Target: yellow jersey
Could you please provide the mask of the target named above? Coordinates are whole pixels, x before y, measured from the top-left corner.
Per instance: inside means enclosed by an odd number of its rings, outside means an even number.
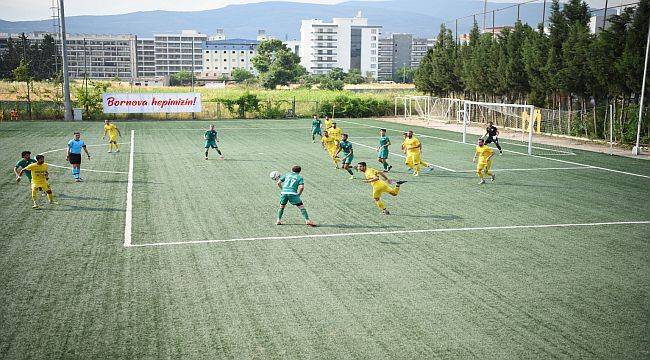
[[[476,153],[478,156],[478,163],[481,164],[485,164],[488,162],[488,158],[494,153],[492,149],[488,146],[486,145],[482,145],[484,146],[476,146]]]
[[[420,145],[421,145],[419,140],[414,136],[411,138],[406,138],[403,142],[402,146],[406,149],[407,153],[419,153],[421,150]],[[416,149],[409,149],[413,147],[419,147]]]
[[[321,141],[326,148],[329,149],[335,148],[337,145],[337,140],[331,136],[325,137],[324,135],[321,139]]]
[[[42,186],[47,185],[47,180],[46,178],[48,170],[48,164],[46,163],[40,164],[36,163],[32,163],[23,169],[31,172],[32,180],[32,186]]]
[[[325,120],[325,126],[326,130],[330,129],[332,127],[333,121],[331,120]]]
[[[328,130],[328,134],[332,137],[338,141],[340,141],[342,138],[343,131],[342,129],[337,127],[338,128],[331,128]]]
[[[104,131],[112,138],[117,137],[118,133],[118,130],[116,125],[114,124],[107,124],[109,125],[104,125]]]
[[[364,171],[365,179],[368,180],[375,178],[379,178],[379,180],[374,181],[370,183],[373,187],[382,186],[386,184],[379,174],[381,172],[378,170],[373,168],[367,167],[365,173]]]

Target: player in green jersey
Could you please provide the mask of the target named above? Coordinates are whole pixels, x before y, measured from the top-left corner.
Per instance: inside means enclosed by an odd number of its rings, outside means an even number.
[[[392,167],[387,163],[387,159],[389,155],[389,151],[388,147],[392,144],[389,138],[386,134],[386,129],[380,129],[379,145],[377,149],[378,156],[378,160],[383,166],[385,172],[391,171]]]
[[[301,170],[300,166],[296,165],[292,167],[292,172],[284,174],[277,179],[277,186],[281,189],[280,202],[280,207],[278,211],[276,225],[282,225],[282,217],[287,203],[294,205],[299,209],[308,226],[315,227],[315,223],[309,219],[309,216],[300,196],[304,190],[304,180],[300,174]]]
[[[336,155],[338,156],[339,153],[343,153],[342,162],[342,169],[346,170],[350,175],[350,179],[355,179],[354,175],[351,169],[351,164],[354,158],[354,154],[353,150],[352,143],[348,141],[348,134],[343,134],[341,140],[338,145],[338,149]]]
[[[219,155],[219,158],[223,161],[224,157],[221,152],[217,145],[218,141],[217,136],[217,132],[214,125],[210,125],[210,128],[204,134],[205,146],[204,144],[205,150],[205,160],[208,160],[208,152],[210,148],[215,149]]]
[[[25,168],[32,163],[36,163],[35,159],[31,158],[31,151],[23,151],[21,154],[21,159],[16,164],[13,170],[16,177],[16,182],[21,182],[20,170]],[[32,178],[31,175],[31,171],[26,170],[22,172],[28,179],[31,183]]]
[[[322,137],[322,133],[321,129],[322,123],[317,114],[313,114],[312,126],[311,131],[312,143],[315,143],[315,136],[318,135],[320,139]]]

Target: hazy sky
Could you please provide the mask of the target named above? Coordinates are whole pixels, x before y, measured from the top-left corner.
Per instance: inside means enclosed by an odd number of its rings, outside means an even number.
[[[102,0],[65,0],[65,6],[66,16],[75,15],[94,15],[117,14],[139,11],[160,10],[190,11],[212,9],[234,4],[238,4],[270,1],[272,0],[114,0],[110,1]],[[52,0],[0,0],[0,19],[7,20],[39,20],[51,17],[50,5]],[[289,0],[308,3],[333,4],[343,2],[342,0]],[[604,7],[605,0],[586,0],[592,7]],[[524,0],[488,0],[492,2],[515,2]],[[618,5],[621,0],[610,0],[609,4]],[[624,0],[626,4],[632,0]]]

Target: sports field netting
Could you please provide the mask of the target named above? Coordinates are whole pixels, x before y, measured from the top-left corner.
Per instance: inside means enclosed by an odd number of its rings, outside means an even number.
[[[215,121],[225,159],[203,160],[203,135],[208,122],[117,122],[122,132],[120,154],[107,154],[101,139],[101,123],[26,122],[0,124],[5,180],[0,183],[2,196],[0,325],[0,358],[420,358],[443,357],[466,358],[641,358],[649,351],[647,338],[649,282],[650,162],[574,150],[575,156],[527,156],[525,148],[502,143],[505,155],[495,157],[496,182],[480,186],[471,161],[475,145],[462,143],[462,134],[414,127],[423,145],[423,159],[435,166],[435,171],[415,177],[407,173],[399,146],[406,125],[361,119],[336,119],[354,144],[355,158],[379,169],[375,156],[379,128],[386,127],[392,141],[390,178],[408,180],[398,197],[384,199],[392,215],[382,216],[370,197],[370,186],[333,168],[319,144],[310,142],[310,120]],[[28,183],[15,184],[10,169],[24,149],[46,153],[46,161],[52,165],[50,182],[60,204],[31,210]],[[274,226],[279,190],[267,175],[274,170],[285,171],[299,163],[307,186],[302,198],[317,228],[306,228],[296,208],[287,207],[284,226]],[[80,130],[94,159],[82,163],[83,184],[73,183],[62,149],[74,130]],[[127,222],[131,231],[125,239]]]

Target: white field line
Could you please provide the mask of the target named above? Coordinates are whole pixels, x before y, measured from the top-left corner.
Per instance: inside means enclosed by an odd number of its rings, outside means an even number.
[[[115,171],[110,171],[98,170],[88,169],[84,168],[83,171],[86,172],[104,173],[115,174],[127,174],[127,172]],[[66,169],[71,170],[72,168],[73,167],[57,165],[49,163],[48,164],[49,166],[57,168]]]
[[[618,170],[601,167],[600,166],[588,165],[570,161],[552,158],[536,155],[529,155],[525,153],[509,150],[504,150],[504,151],[521,155],[528,156],[553,161],[596,169],[621,174],[650,179],[650,176],[622,171]],[[436,139],[444,141],[462,144],[470,146],[475,146],[474,144],[464,143],[461,141],[454,140],[433,136],[422,134],[416,134],[419,136],[423,137]],[[350,121],[338,120],[340,122],[344,122],[353,124],[358,125],[364,125],[370,128],[383,128],[378,126],[367,125]],[[402,133],[405,131],[403,130],[393,129],[385,128],[389,130]]]
[[[377,149],[374,147],[359,143],[353,141],[349,141],[352,143],[363,147],[368,148],[375,150]],[[456,172],[455,170],[437,165],[431,163],[429,163],[435,167],[448,171],[452,172]],[[407,158],[404,155],[391,152],[388,152],[391,154],[402,158]]]
[[[557,167],[535,168],[515,168],[495,169],[491,169],[491,171],[498,172],[507,172],[530,171],[535,171],[558,170],[586,170],[594,168],[583,166],[578,166],[574,167]],[[459,173],[475,173],[477,170],[460,170]]]
[[[133,199],[133,183],[134,171],[133,173],[134,165],[134,144],[135,130],[131,130],[131,141],[130,150],[129,165],[127,185],[126,204],[125,218],[124,241],[124,247],[128,247],[132,246],[131,240],[132,236],[132,215],[133,207],[132,203]]]
[[[566,155],[570,155],[575,156],[576,154],[572,152],[547,148],[536,146],[531,147],[535,149],[543,150],[557,153],[559,154],[554,154],[551,156]],[[514,146],[527,147],[528,145],[523,144],[519,144],[508,142],[499,142],[502,144],[510,145]]]
[[[57,149],[49,150],[39,153],[44,155],[45,154],[61,151],[64,151],[68,148],[66,147],[67,148],[63,148]],[[103,146],[107,146],[107,144],[93,144],[91,145],[85,145],[88,147],[94,147]],[[128,143],[117,143],[120,145],[126,144]]]
[[[650,224],[650,221],[626,221],[622,222],[607,222],[585,223],[548,224],[540,225],[523,225],[501,226],[479,227],[451,228],[426,229],[412,230],[380,231],[341,233],[304,235],[290,236],[262,237],[239,238],[216,240],[206,240],[179,242],[138,244],[128,245],[131,247],[156,247],[176,245],[185,245],[234,242],[253,241],[289,240],[325,238],[378,235],[405,234],[430,233],[470,232],[477,231],[506,230],[515,229],[565,228],[572,227],[587,227],[600,226],[627,225]]]
[[[120,174],[127,174],[127,172],[98,170],[88,169],[84,168],[84,171],[89,172],[101,173]],[[49,163],[48,164],[48,165],[56,168],[68,169],[72,169],[72,167],[66,166],[57,165]],[[50,150],[40,153],[41,154],[46,154],[65,150],[68,148],[63,148],[59,149],[56,149]],[[106,146],[106,144],[95,144],[91,145],[87,145],[87,147],[91,147]],[[127,143],[117,143],[121,145],[126,144]]]

